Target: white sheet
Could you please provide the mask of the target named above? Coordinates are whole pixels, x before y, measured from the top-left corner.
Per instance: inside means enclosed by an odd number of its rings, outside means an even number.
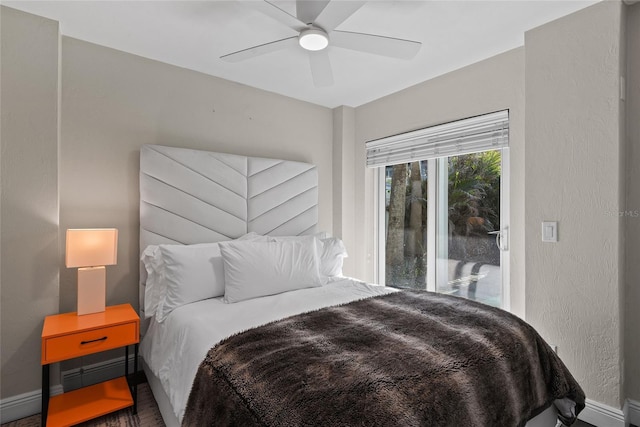
[[[276,320],[328,306],[341,304],[371,296],[387,294],[398,290],[377,285],[372,285],[348,278],[341,278],[321,287],[303,289],[244,301],[232,304],[224,304],[222,297],[205,300],[185,305],[174,310],[162,323],[152,322],[141,344],[141,353],[148,366],[159,379],[172,405],[178,420],[182,421],[192,384],[200,364],[211,347],[223,339],[241,331]]]

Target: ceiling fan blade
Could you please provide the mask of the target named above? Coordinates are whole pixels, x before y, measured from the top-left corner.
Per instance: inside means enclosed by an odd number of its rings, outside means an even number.
[[[303,22],[308,24],[313,23],[318,16],[327,5],[329,2],[329,0],[296,0],[296,14],[298,19]]]
[[[402,59],[412,59],[417,54],[421,47],[422,43],[420,42],[369,34],[339,31],[333,31],[330,35],[330,42],[332,46],[384,56]]]
[[[229,62],[238,62],[258,56],[292,47],[298,45],[298,37],[295,36],[284,39],[260,45],[235,52],[221,56],[220,59]]]
[[[323,50],[321,51],[309,52],[309,56],[312,75],[315,87],[325,87],[330,86],[334,83],[332,70],[330,61],[327,50]]]
[[[303,30],[307,27],[306,23],[291,15],[282,9],[266,0],[242,0],[241,3],[259,11],[264,14],[274,19],[298,32]]]
[[[348,18],[367,2],[365,1],[354,0],[344,1],[332,0],[326,6],[313,22],[316,25],[328,32],[332,31]]]

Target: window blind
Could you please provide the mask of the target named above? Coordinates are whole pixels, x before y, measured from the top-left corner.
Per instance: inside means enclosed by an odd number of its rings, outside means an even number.
[[[507,110],[473,117],[371,141],[366,143],[367,167],[376,167],[441,157],[473,153],[504,148],[508,148],[509,122]]]

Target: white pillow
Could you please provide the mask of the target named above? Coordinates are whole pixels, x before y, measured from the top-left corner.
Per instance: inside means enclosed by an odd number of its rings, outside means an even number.
[[[209,243],[207,244],[181,245],[160,245],[159,248],[164,266],[162,277],[163,284],[156,314],[157,321],[162,322],[174,309],[186,304],[223,295],[224,291],[224,276],[222,260],[218,243]]]
[[[147,278],[145,284],[145,290],[144,305],[143,309],[145,314],[145,318],[153,317],[156,313],[161,293],[161,286],[163,264],[159,249],[157,245],[150,245],[142,252],[141,259],[147,273]]]
[[[318,241],[319,267],[320,273],[323,278],[340,277],[342,276],[343,259],[349,256],[341,239],[334,237],[328,237],[327,232],[320,232],[310,236],[317,237]],[[278,241],[302,239],[308,238],[309,236],[269,236],[272,241]]]
[[[220,247],[224,266],[225,284],[225,303],[232,303],[263,296],[276,294],[298,289],[322,286],[323,282],[319,273],[318,241],[314,236],[307,236],[303,238],[262,242],[264,241],[221,242]]]
[[[320,272],[322,276],[329,277],[340,277],[343,275],[342,270],[344,258],[348,257],[347,251],[343,242],[340,238],[330,237],[321,240],[322,246],[322,251],[320,255]]]
[[[171,311],[182,305],[200,300],[224,295],[224,275],[221,256],[218,243],[205,243],[190,245],[149,245],[143,252],[141,258],[147,272],[147,278],[145,286],[145,319],[155,315],[158,322],[162,322]],[[266,238],[255,233],[248,233],[237,240],[266,240]]]

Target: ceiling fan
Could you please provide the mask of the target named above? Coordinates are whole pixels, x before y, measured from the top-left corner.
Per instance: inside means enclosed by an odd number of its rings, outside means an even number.
[[[248,48],[221,56],[221,59],[230,62],[237,62],[276,51],[299,46],[308,51],[312,75],[315,86],[320,87],[333,85],[333,75],[327,47],[331,46],[395,58],[408,60],[414,57],[422,46],[420,42],[376,35],[334,30],[343,22],[367,2],[352,0],[347,1],[329,0],[296,0],[296,16],[292,15],[267,0],[254,1],[242,1],[242,3],[254,8],[298,32],[298,35]]]

